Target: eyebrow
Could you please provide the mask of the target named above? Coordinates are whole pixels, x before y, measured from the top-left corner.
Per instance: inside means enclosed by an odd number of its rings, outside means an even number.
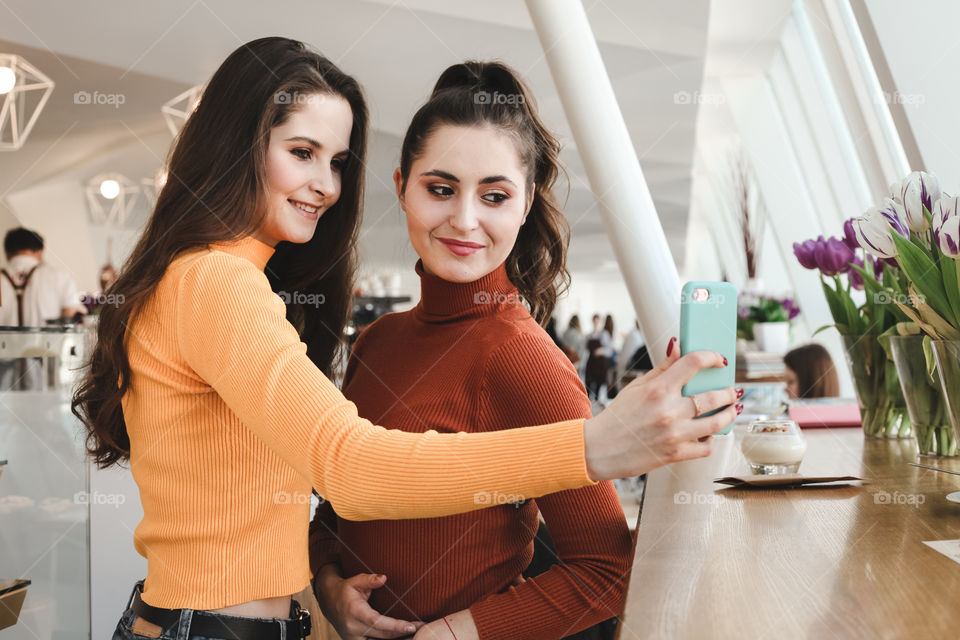
[[[295,136],[285,139],[286,142],[298,141],[304,142],[313,147],[317,149],[321,149],[323,145],[314,139],[304,136]],[[349,149],[345,149],[334,155],[343,155],[349,153]]]
[[[450,173],[440,170],[431,170],[421,174],[421,177],[426,176],[433,176],[454,182],[459,183],[459,179]],[[493,176],[485,177],[478,182],[481,184],[487,184],[499,182],[506,182],[512,185],[516,188],[517,186],[514,182],[505,176],[501,175],[495,175]]]

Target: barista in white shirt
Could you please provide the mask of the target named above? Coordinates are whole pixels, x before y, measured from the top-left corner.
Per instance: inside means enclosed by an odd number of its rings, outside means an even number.
[[[3,239],[7,263],[0,273],[0,326],[46,326],[48,320],[72,317],[76,314],[84,312],[77,287],[69,273],[43,262],[44,241],[40,235],[22,227],[10,230]]]
[[[84,313],[77,287],[69,273],[43,262],[43,240],[41,235],[21,227],[10,230],[4,238],[4,249],[7,261],[5,266],[0,272],[0,326],[29,327],[46,327],[48,320],[71,318],[78,313]],[[43,388],[41,358],[19,358],[0,363],[0,390],[27,390]]]

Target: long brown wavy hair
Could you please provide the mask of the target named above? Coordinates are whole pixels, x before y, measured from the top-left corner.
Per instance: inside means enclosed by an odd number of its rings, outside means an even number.
[[[265,162],[271,129],[284,123],[303,101],[298,98],[312,94],[339,96],[347,101],[354,115],[347,159],[342,169],[341,196],[319,219],[314,236],[304,244],[281,242],[264,270],[274,291],[323,293],[325,305],[287,303],[287,316],[307,346],[307,356],[329,376],[339,354],[342,331],[352,307],[352,288],[356,262],[356,246],[363,196],[368,113],[360,85],[329,60],[296,40],[271,36],[249,42],[231,53],[209,81],[195,110],[179,134],[168,160],[168,176],[144,232],[107,293],[123,303],[101,309],[96,343],[72,402],[72,412],[87,426],[87,451],[101,468],[129,459],[129,440],[120,401],[131,384],[131,370],[125,347],[125,331],[153,292],[176,255],[195,247],[238,239],[257,230],[265,215]]]
[[[527,169],[527,190],[536,185],[529,214],[506,261],[506,273],[528,306],[533,317],[543,326],[548,321],[559,297],[569,286],[570,276],[565,264],[570,232],[567,220],[553,190],[562,168],[559,162],[560,144],[540,119],[532,92],[511,68],[499,62],[466,61],[449,67],[441,74],[427,102],[417,111],[406,133],[401,150],[400,169],[404,190],[413,163],[422,153],[431,134],[440,126],[491,126],[513,137],[523,166]]]

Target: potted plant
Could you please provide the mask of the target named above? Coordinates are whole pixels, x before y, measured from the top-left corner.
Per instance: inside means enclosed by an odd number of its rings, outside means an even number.
[[[738,337],[755,341],[759,350],[770,353],[785,353],[789,347],[789,342],[791,322],[801,311],[792,298],[776,298],[762,295],[741,302],[738,320]]]

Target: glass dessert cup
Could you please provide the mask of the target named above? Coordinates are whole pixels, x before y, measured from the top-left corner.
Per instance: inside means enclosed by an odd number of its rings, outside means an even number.
[[[797,423],[791,420],[771,420],[769,421],[756,421],[749,424],[741,444],[741,450],[748,463],[753,474],[780,474],[797,472],[807,447],[805,439]]]

